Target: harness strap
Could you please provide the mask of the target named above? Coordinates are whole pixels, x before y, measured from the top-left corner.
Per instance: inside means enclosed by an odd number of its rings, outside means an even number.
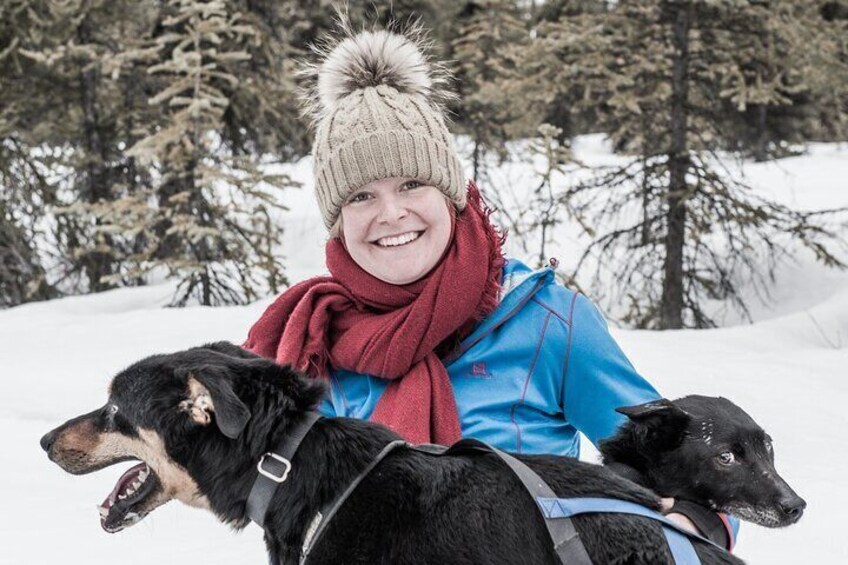
[[[397,448],[402,447],[431,456],[458,455],[471,453],[482,454],[495,454],[509,467],[535,500],[540,497],[552,498],[556,496],[547,483],[525,464],[508,454],[480,441],[470,438],[461,440],[450,447],[433,444],[412,445],[402,440],[397,440],[388,444],[366,468],[361,472],[340,497],[333,502],[328,511],[318,513],[304,543],[300,564],[305,565],[311,551],[333,517],[345,501],[366,476],[386,457]],[[560,517],[554,518],[545,517],[545,524],[557,555],[564,565],[593,565],[571,520]]]
[[[473,438],[467,438],[459,441],[447,450],[448,455],[470,450],[496,454],[512,471],[535,501],[540,498],[555,498],[556,495],[548,484],[534,471],[528,466],[514,457],[500,450]],[[551,518],[543,514],[546,528],[553,543],[555,551],[562,563],[569,565],[592,565],[592,561],[580,539],[572,521],[561,517]]]
[[[404,440],[395,440],[386,445],[375,458],[348,486],[343,494],[317,514],[307,534],[301,553],[300,563],[304,564],[313,548],[331,520],[356,488],[378,464],[397,448],[410,445]]]
[[[589,497],[564,499],[558,498],[546,498],[538,497],[537,501],[543,515],[547,518],[553,519],[560,518],[569,518],[576,515],[590,513],[612,513],[636,515],[649,518],[661,523],[668,544],[676,565],[700,565],[701,562],[694,549],[691,538],[707,543],[723,550],[720,546],[705,538],[689,531],[657,512],[636,503],[616,499],[596,498]]]
[[[548,484],[528,466],[514,457],[483,442],[469,438],[461,440],[450,447],[432,444],[412,445],[404,440],[395,440],[386,445],[369,464],[348,486],[340,496],[317,513],[307,532],[301,553],[300,564],[304,565],[326,527],[344,503],[373,469],[395,450],[402,447],[432,456],[459,455],[464,453],[495,454],[510,468],[534,499],[542,516],[559,560],[565,565],[593,565],[570,518],[576,515],[591,513],[616,513],[643,516],[660,522],[676,565],[701,565],[690,538],[722,548],[711,541],[684,529],[657,512],[635,503],[621,500],[589,497],[564,499],[558,498]],[[264,517],[276,488],[285,481],[291,468],[290,459],[312,426],[322,416],[310,411],[274,452],[266,453],[258,464],[259,474],[248,499],[248,516],[264,527]],[[280,565],[280,558],[274,551],[270,561],[271,565]]]
[[[296,423],[293,428],[273,450],[264,454],[257,464],[258,475],[251,489],[246,506],[246,512],[249,518],[264,529],[266,516],[268,508],[277,488],[286,481],[291,470],[291,460],[303,440],[314,424],[322,417],[319,413],[310,411],[305,413],[302,420]]]

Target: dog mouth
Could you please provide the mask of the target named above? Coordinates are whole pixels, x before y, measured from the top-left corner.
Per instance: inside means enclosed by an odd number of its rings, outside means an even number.
[[[152,509],[151,505],[145,503],[161,484],[157,477],[144,461],[127,470],[118,480],[109,495],[98,507],[100,518],[101,526],[107,533],[115,533],[135,524],[147,515]]]
[[[802,516],[803,510],[790,513],[783,511],[778,508],[770,506],[759,506],[736,503],[729,503],[717,509],[718,511],[735,516],[740,519],[768,528],[782,528],[796,523]]]

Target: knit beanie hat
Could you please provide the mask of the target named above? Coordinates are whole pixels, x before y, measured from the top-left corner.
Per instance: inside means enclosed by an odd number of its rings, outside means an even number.
[[[441,67],[431,64],[424,54],[426,50],[419,30],[413,29],[404,35],[384,30],[362,31],[354,35],[346,31],[346,37],[326,47],[316,49],[321,60],[306,70],[315,80],[306,102],[312,114],[316,131],[313,149],[314,184],[323,218],[328,230],[334,225],[347,198],[355,191],[371,181],[393,177],[409,177],[437,187],[462,211],[466,200],[461,166],[446,125],[442,104],[451,96],[446,89],[447,74]]]

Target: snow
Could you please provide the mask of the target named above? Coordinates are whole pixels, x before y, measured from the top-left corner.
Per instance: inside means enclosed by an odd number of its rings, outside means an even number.
[[[210,514],[173,502],[155,511],[138,525],[114,536],[102,532],[95,507],[129,463],[84,476],[69,476],[47,460],[38,443],[40,436],[69,418],[103,405],[110,376],[141,357],[223,339],[240,343],[271,297],[245,307],[164,309],[174,287],[168,283],[143,288],[124,289],[27,305],[0,312],[0,371],[5,387],[0,402],[4,449],[0,450],[0,561],[1,565],[152,563],[203,562],[207,565],[266,562],[260,530],[254,524],[236,536]],[[848,500],[844,468],[848,463],[845,408],[848,400],[848,274],[819,268],[804,256],[779,271],[771,305],[754,308],[755,323],[731,325],[716,330],[652,332],[613,328],[613,333],[636,367],[670,398],[693,393],[728,397],[747,410],[774,438],[778,471],[809,504],[801,523],[780,531],[744,524],[736,554],[751,563],[848,563],[848,544],[840,526]],[[806,155],[767,164],[742,163],[740,172],[758,190],[789,205],[817,209],[848,205],[848,146],[813,145]],[[310,189],[308,158],[287,170],[306,187],[288,193],[289,212],[285,213],[286,262],[292,282],[322,272],[324,231]],[[596,164],[615,160],[598,136],[587,136],[576,145],[582,160]],[[556,255],[562,259],[579,253],[581,242],[566,227],[557,236]],[[497,173],[522,178],[519,170],[506,165]],[[592,459],[595,453],[588,447],[582,457]]]

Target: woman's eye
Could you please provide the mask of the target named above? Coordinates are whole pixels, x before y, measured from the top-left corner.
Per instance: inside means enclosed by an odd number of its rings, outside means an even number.
[[[353,203],[366,201],[369,197],[369,193],[361,192],[353,195],[348,199],[347,203]]]
[[[735,455],[731,452],[724,452],[719,454],[717,458],[720,464],[725,465],[729,465],[733,464],[736,460]]]
[[[414,189],[423,186],[423,184],[419,181],[415,180],[412,180],[405,183],[404,183],[403,187],[406,189]]]

